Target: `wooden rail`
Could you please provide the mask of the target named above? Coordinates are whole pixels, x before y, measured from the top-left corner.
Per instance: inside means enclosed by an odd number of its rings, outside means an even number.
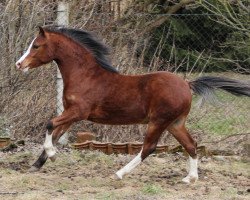
[[[111,153],[118,154],[135,154],[139,153],[141,149],[143,144],[141,143],[102,143],[94,141],[86,141],[88,142],[81,143],[77,143],[73,144],[73,146],[75,149],[84,150],[97,150],[101,151],[106,154],[113,154]],[[168,152],[169,150],[169,146],[165,145],[158,145],[156,149],[156,153]]]
[[[131,155],[139,153],[141,149],[143,144],[141,143],[102,143],[95,141],[85,141],[87,142],[79,143],[75,143],[73,144],[73,148],[80,150],[98,150],[104,153],[109,155],[114,153],[115,154],[129,154]],[[175,146],[176,147],[171,147],[167,145],[157,145],[156,150],[154,153],[164,153],[162,152],[171,153],[182,152],[185,154],[184,155],[188,156],[187,152],[184,149],[181,145]],[[202,145],[197,147],[197,151],[200,157],[201,156],[205,156],[218,155],[212,151],[208,151],[206,147]]]

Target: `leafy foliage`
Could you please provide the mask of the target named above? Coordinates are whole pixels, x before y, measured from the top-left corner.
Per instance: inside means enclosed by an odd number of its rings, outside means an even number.
[[[147,51],[145,62],[146,66],[155,55],[155,51],[160,42],[164,43],[161,50],[160,57],[163,61],[159,67],[160,70],[165,69],[165,66],[169,64],[173,66],[172,70],[176,70],[176,66],[178,66],[178,70],[183,71],[189,71],[191,69],[195,71],[225,71],[229,70],[240,71],[245,73],[249,73],[249,69],[250,61],[249,57],[250,51],[250,40],[249,36],[244,29],[240,29],[225,23],[221,23],[221,21],[225,20],[223,16],[228,14],[228,12],[240,12],[237,6],[235,7],[230,7],[231,10],[227,11],[222,9],[220,15],[213,12],[201,6],[191,9],[182,10],[182,12],[177,15],[171,15],[171,18],[160,26],[153,30],[150,36],[150,45]],[[245,22],[248,15],[243,14],[237,16]],[[162,41],[162,36],[165,41]],[[178,65],[182,63],[181,67]]]

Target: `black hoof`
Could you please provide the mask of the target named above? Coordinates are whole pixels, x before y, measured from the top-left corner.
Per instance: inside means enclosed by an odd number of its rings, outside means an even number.
[[[29,173],[33,173],[39,171],[41,169],[34,166],[31,166],[29,170],[28,171]]]

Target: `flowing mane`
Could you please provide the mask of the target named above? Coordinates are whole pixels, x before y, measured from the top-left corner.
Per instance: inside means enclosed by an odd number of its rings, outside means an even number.
[[[68,37],[75,41],[92,52],[98,64],[103,68],[111,72],[118,73],[117,69],[114,68],[109,62],[107,57],[109,54],[109,48],[93,36],[93,34],[89,33],[89,32],[77,29],[72,29],[59,26],[48,26],[44,27],[44,29],[50,32],[52,32],[59,33]]]

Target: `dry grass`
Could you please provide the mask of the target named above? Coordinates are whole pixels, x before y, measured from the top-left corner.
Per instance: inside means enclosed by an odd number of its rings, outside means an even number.
[[[109,156],[98,152],[83,152],[73,151],[65,153],[61,152],[58,157],[56,163],[47,162],[43,169],[39,172],[32,174],[25,172],[29,165],[35,158],[38,154],[29,149],[25,148],[25,152],[21,151],[14,154],[1,154],[0,165],[0,198],[24,200],[35,199],[39,200],[46,199],[139,199],[147,200],[154,199],[189,199],[193,200],[204,199],[237,199],[241,200],[248,199],[249,195],[248,189],[249,175],[248,163],[240,157],[224,157],[220,160],[208,158],[203,158],[200,163],[199,170],[200,178],[196,184],[187,186],[180,181],[186,174],[186,158],[181,155],[175,155],[161,154],[160,157],[152,156],[148,158],[130,174],[126,176],[123,180],[113,180],[113,175],[117,170],[131,160],[133,156],[127,156],[121,155],[117,156],[113,155]],[[33,146],[33,151],[39,152]]]

